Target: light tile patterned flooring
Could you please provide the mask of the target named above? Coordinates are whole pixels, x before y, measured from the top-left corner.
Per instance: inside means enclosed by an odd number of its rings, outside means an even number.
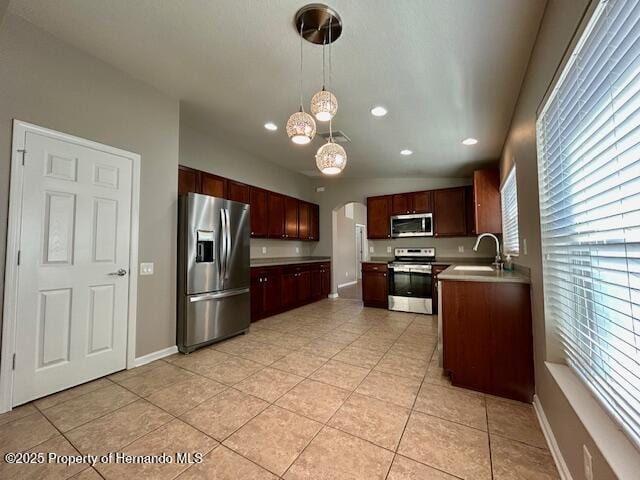
[[[178,354],[132,370],[121,372],[24,405],[0,417],[0,453],[19,451],[101,454],[118,451],[136,455],[199,451],[205,455],[202,464],[98,464],[94,469],[86,465],[20,465],[0,463],[0,478],[159,479],[372,479],[406,480],[417,479],[556,479],[558,475],[531,406],[453,387],[438,368],[435,353],[436,318],[361,307],[359,301],[339,299],[318,302],[253,324],[250,333],[185,356]]]

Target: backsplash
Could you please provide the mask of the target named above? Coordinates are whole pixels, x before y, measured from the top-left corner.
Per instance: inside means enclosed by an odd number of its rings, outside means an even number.
[[[310,242],[281,240],[257,239],[250,239],[250,258],[263,258],[309,256],[311,251],[312,246]]]
[[[473,251],[473,246],[477,237],[455,237],[447,238],[425,237],[418,237],[414,238],[404,238],[384,240],[368,240],[369,257],[375,256],[380,257],[393,256],[393,248],[422,247],[436,247],[436,256],[441,258],[456,257],[495,257],[495,242],[490,238],[484,238],[481,242],[477,253]],[[391,247],[391,252],[387,252],[387,247]],[[459,247],[462,247],[463,251],[459,251]],[[374,251],[370,252],[372,246]]]

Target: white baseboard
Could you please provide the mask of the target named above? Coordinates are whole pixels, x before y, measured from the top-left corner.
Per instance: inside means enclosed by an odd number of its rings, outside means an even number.
[[[560,476],[561,480],[573,480],[568,468],[557,443],[554,435],[537,395],[534,395],[533,406],[544,435]]]
[[[178,352],[177,346],[175,345],[170,347],[147,354],[140,357],[136,357],[134,363],[133,367],[137,367],[151,362],[168,356]]]
[[[331,293],[327,296],[329,297],[327,298],[334,299],[339,297],[338,293]]]
[[[338,288],[342,288],[348,286],[357,284],[357,281],[351,281],[343,284],[339,284],[338,287]]]

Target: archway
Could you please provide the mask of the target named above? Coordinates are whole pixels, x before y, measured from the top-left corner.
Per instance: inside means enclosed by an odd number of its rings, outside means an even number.
[[[366,226],[366,204],[350,201],[332,209],[332,296],[337,297],[355,299],[361,299],[361,261],[366,260],[368,253]]]

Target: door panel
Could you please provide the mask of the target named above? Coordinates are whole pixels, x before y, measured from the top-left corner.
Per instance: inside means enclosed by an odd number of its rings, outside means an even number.
[[[250,273],[250,259],[249,212],[249,208],[247,204],[237,202],[227,201],[225,207],[227,210],[227,214],[229,226],[229,235],[228,258],[225,267],[225,276],[223,286],[226,289],[242,288],[247,287],[247,279]]]
[[[253,237],[266,237],[268,232],[268,216],[267,195],[267,191],[254,187],[250,187],[250,199],[251,235]]]
[[[433,195],[431,191],[425,191],[421,192],[416,192],[412,194],[413,213],[432,213],[433,209]]]
[[[19,270],[16,339],[16,363],[13,404],[17,405],[126,368],[129,277],[109,275],[120,268],[129,271],[132,174],[132,159],[29,131],[25,137],[25,159],[23,183],[23,206],[20,237],[21,265]]]
[[[390,223],[391,201],[391,196],[382,196],[380,197],[369,197],[367,200],[367,228],[368,238],[374,239],[379,238],[390,238]]]
[[[284,238],[284,197],[278,194],[268,192],[268,238]]]
[[[407,214],[412,213],[412,209],[411,194],[394,194],[392,197],[392,215]]]
[[[301,240],[309,240],[311,237],[310,221],[311,219],[311,205],[306,202],[300,201],[298,207],[298,235]]]
[[[201,189],[200,193],[211,196],[222,198],[226,198],[226,179],[208,173],[202,172],[201,175]]]
[[[285,238],[290,239],[298,239],[298,200],[294,198],[290,197],[285,197]]]
[[[201,343],[206,342],[213,338],[218,338],[236,333],[245,328],[249,328],[250,308],[250,294],[247,288],[238,293],[230,295],[225,293],[186,296],[183,301],[187,301],[187,318],[185,336],[185,342],[191,349]]]
[[[434,212],[435,236],[465,236],[467,231],[466,218],[465,191],[465,187],[448,188],[434,191]]]
[[[178,177],[178,193],[179,195],[191,192],[196,193],[200,193],[201,189],[201,183],[200,172],[196,170],[191,169],[187,167],[179,166]]]
[[[311,297],[311,276],[309,270],[305,271],[302,271],[297,274],[298,276],[297,286],[298,288],[298,302],[302,304],[310,301]]]
[[[248,204],[250,203],[250,199],[249,186],[245,184],[231,180],[228,180],[227,185],[227,198],[230,200],[243,203]]]

